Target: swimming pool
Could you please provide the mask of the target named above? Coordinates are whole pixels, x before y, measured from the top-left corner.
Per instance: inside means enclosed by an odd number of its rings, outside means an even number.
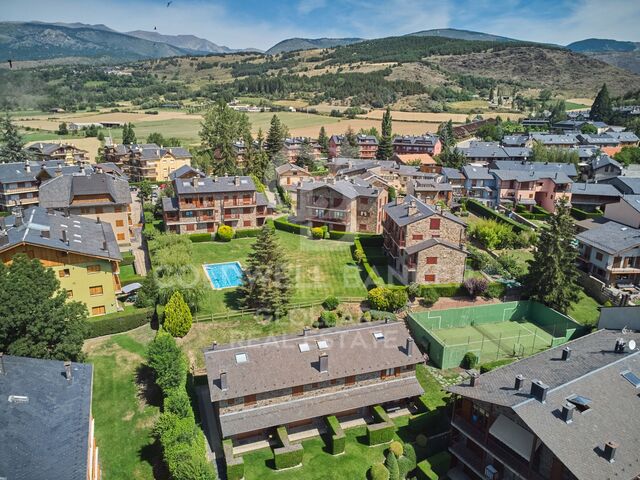
[[[204,264],[203,267],[209,279],[213,289],[220,289],[237,287],[242,284],[243,271],[239,262],[230,262],[228,263],[208,264]]]

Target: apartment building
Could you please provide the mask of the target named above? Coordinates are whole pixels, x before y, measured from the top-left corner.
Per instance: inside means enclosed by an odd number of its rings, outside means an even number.
[[[363,159],[375,159],[378,148],[378,142],[375,136],[359,134],[356,135],[356,139],[358,150],[358,158]],[[341,146],[344,140],[344,135],[332,135],[329,140],[328,156],[331,158],[339,157],[341,154]]]
[[[347,180],[338,180],[334,178],[330,178],[323,180],[315,180],[305,181],[298,185],[297,192],[296,221],[299,223],[315,227],[327,226],[330,230],[382,234],[382,210],[388,199],[387,191],[359,178],[351,178]]]
[[[86,173],[82,175],[69,175],[55,177],[41,184],[39,195],[40,206],[47,209],[54,209],[74,215],[80,215],[95,220],[99,219],[110,224],[115,234],[119,247],[125,247],[131,245],[131,227],[133,223],[131,216],[131,206],[132,200],[128,180],[105,173]]]
[[[146,180],[153,182],[163,182],[168,180],[171,173],[183,166],[191,164],[192,155],[183,147],[164,147],[153,144],[114,144],[105,146],[105,158],[107,162],[113,162],[119,167],[135,182]]]
[[[416,198],[429,205],[443,204],[450,206],[453,200],[453,189],[452,185],[445,181],[443,175],[434,175],[434,178],[418,178],[410,180],[407,184],[406,193]]]
[[[594,211],[598,208],[604,210],[608,204],[615,203],[619,200],[622,195],[613,185],[602,183],[573,183],[571,186],[571,200],[572,206],[585,211]]]
[[[636,479],[640,474],[640,451],[637,444],[637,433],[640,429],[640,417],[631,413],[637,411],[640,368],[640,351],[629,347],[640,342],[640,334],[602,329],[567,343],[480,375],[474,372],[469,381],[447,388],[453,395],[452,435],[449,450],[454,458],[448,478],[552,480]]]
[[[0,404],[0,417],[2,421],[2,438],[3,446],[0,450],[0,474],[7,478],[38,480],[51,479],[84,480],[100,480],[101,474],[99,459],[99,451],[94,434],[95,427],[92,409],[93,368],[91,364],[38,359],[0,354],[0,390],[3,394],[3,400]]]
[[[119,275],[119,265],[122,259],[116,239],[110,224],[75,215],[69,215],[39,207],[31,207],[25,210],[16,207],[12,215],[0,219],[0,260],[5,264],[10,263],[15,255],[24,254],[31,258],[37,259],[45,266],[53,269],[69,299],[79,301],[85,304],[91,316],[102,315],[115,312],[119,309],[115,294],[121,290]]]
[[[273,212],[273,206],[269,204],[265,195],[257,191],[255,184],[250,176],[205,177],[201,175],[196,175],[189,178],[174,177],[173,182],[175,197],[171,198],[166,197],[162,199],[164,223],[167,231],[175,233],[215,233],[220,225],[228,225],[235,229],[248,229],[261,227]]]
[[[393,145],[393,154],[426,154],[433,156],[440,154],[442,150],[442,143],[440,139],[437,135],[426,134],[419,136],[411,136],[407,135],[394,137],[392,145]]]
[[[395,407],[405,405],[424,391],[416,379],[415,366],[425,361],[402,322],[375,322],[317,330],[305,330],[301,334],[250,340],[245,342],[214,346],[204,351],[212,411],[222,437],[245,442],[264,440],[275,426],[295,427],[299,430],[311,429],[326,416],[335,415],[339,420],[356,415],[364,417],[371,406]]]
[[[315,141],[306,137],[293,137],[284,139],[283,152],[286,159],[291,163],[295,163],[300,155],[305,145],[315,162],[320,159],[322,154],[320,145]]]
[[[277,167],[276,168],[276,181],[278,186],[279,186],[289,194],[293,205],[297,204],[297,187],[299,183],[307,179],[311,178],[311,175],[307,169],[298,166],[294,163],[286,163]]]
[[[384,221],[383,225],[384,249],[389,259],[389,266],[395,276],[405,284],[414,283],[459,283],[463,281],[467,254],[464,248],[466,224],[463,220],[450,213],[429,205],[408,194],[404,199],[398,199],[394,202],[388,203],[384,208]]]
[[[81,149],[70,143],[56,142],[36,142],[25,148],[37,161],[58,160],[68,164],[73,164],[79,162],[89,162],[88,151]]]
[[[528,171],[518,170],[493,170],[492,172],[496,180],[497,202],[506,202],[511,204],[529,206],[537,205],[550,212],[554,212],[558,201],[563,199],[570,203],[571,199],[571,185],[573,181],[563,172],[532,170]]]

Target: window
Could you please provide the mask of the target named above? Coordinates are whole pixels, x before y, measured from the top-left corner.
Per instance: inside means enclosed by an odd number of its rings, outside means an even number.
[[[640,378],[636,374],[629,370],[626,370],[621,373],[622,376],[633,385],[636,389],[640,387]]]
[[[120,219],[121,220],[116,220],[115,225],[116,223],[116,227],[123,227],[124,225],[124,221]]]
[[[359,226],[359,230],[361,231],[363,230],[367,230],[367,225],[365,224],[360,224]]]
[[[440,228],[440,219],[438,218],[432,218],[434,219],[430,219],[430,229],[433,230],[439,230]]]
[[[97,307],[92,307],[92,315],[104,315],[106,312],[106,310],[105,306],[95,306]]]
[[[246,227],[252,226],[251,225],[251,220],[244,220],[243,222],[243,226]]]
[[[302,386],[297,386],[292,388],[292,395],[295,396],[299,396],[303,394],[304,387]]]
[[[412,236],[412,240],[422,240],[424,239],[424,235],[422,234],[413,234]]]
[[[298,345],[299,347],[300,352],[306,352],[310,351],[310,347],[308,343],[302,343]]]
[[[426,262],[428,264],[437,264],[438,262],[438,258],[436,257],[427,257]]]
[[[98,296],[103,294],[103,286],[101,285],[97,285],[99,286],[91,286],[90,289],[90,295],[93,296]]]
[[[595,256],[596,260],[601,261],[603,260],[603,254],[600,252],[596,252]]]
[[[435,282],[435,274],[426,274],[424,278],[425,281],[428,282]]]
[[[67,294],[67,298],[73,298],[73,292],[72,290],[67,290],[66,292]]]
[[[583,396],[577,395],[572,395],[566,399],[567,401],[575,406],[578,411],[582,413],[590,409],[591,399]]]
[[[256,395],[254,394],[250,395],[248,395],[244,397],[244,405],[247,406],[251,406],[256,404]]]
[[[58,273],[59,277],[63,278],[64,277],[69,277],[70,275],[70,270],[68,269],[62,269],[58,271]]]
[[[88,265],[87,268],[88,273],[97,273],[101,271],[101,266],[99,265]]]
[[[247,363],[248,361],[248,357],[246,353],[237,353],[235,356],[236,363],[238,364]]]
[[[384,335],[383,332],[374,332],[373,335],[376,340],[380,340],[384,339]]]
[[[103,212],[103,208],[101,207],[95,207],[95,213],[98,214],[102,214]]]
[[[120,241],[124,241],[125,239],[125,234],[123,233],[118,233],[117,236],[117,240]]]

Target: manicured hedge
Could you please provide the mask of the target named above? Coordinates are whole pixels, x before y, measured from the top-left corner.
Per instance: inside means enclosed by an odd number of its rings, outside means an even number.
[[[367,441],[370,446],[382,444],[392,441],[395,433],[395,424],[390,419],[388,415],[380,405],[375,405],[372,410],[372,413],[376,423],[367,426]]]
[[[285,217],[281,217],[273,220],[275,228],[279,230],[301,235],[310,236],[311,234],[310,227],[305,226],[292,223],[287,221]]]
[[[591,218],[597,218],[602,217],[603,213],[598,211],[594,212],[588,212],[572,206],[571,210],[571,214],[575,219],[579,220],[583,220]]]
[[[473,199],[468,199],[466,202],[466,208],[475,214],[484,218],[490,218],[500,222],[505,223],[513,227],[514,231],[517,233],[530,230],[530,228],[517,222],[502,214],[492,209]]]
[[[211,233],[194,233],[196,234],[191,234],[188,236],[192,243],[199,243],[212,241],[212,237]]]
[[[361,245],[365,246],[382,247],[384,240],[382,235],[372,234],[361,234],[363,233],[357,235]]]
[[[330,416],[326,418],[326,421],[330,438],[330,443],[329,447],[331,455],[336,455],[344,453],[346,444],[346,437],[342,429],[338,420],[335,416]]]
[[[227,480],[241,480],[244,476],[244,462],[242,457],[237,457],[237,458],[233,456],[233,445],[231,439],[227,439],[223,441],[223,447],[225,458],[225,464],[226,468]]]
[[[279,441],[282,446],[274,449],[274,454],[275,468],[278,470],[295,467],[302,464],[304,451],[302,444],[289,444],[288,435],[284,426],[279,426],[276,431],[276,435]]]
[[[99,317],[88,321],[89,331],[87,338],[92,338],[100,336],[124,332],[141,326],[151,321],[154,311],[150,306],[149,308],[136,309],[128,312],[125,311],[107,315],[103,317]]]
[[[480,373],[486,373],[495,369],[496,368],[512,363],[515,359],[500,359],[502,360],[498,360],[490,362],[485,363],[480,366]]]
[[[239,229],[241,230],[236,230],[235,237],[236,238],[250,238],[257,237],[262,229]]]
[[[356,234],[352,232],[330,231],[329,232],[329,238],[333,240],[339,240],[348,242],[352,242],[356,239]]]
[[[463,284],[455,283],[451,283],[447,284],[438,284],[420,285],[420,296],[424,297],[427,291],[432,290],[436,292],[439,297],[445,297],[468,296],[468,293]],[[499,282],[491,282],[487,287],[486,294],[492,298],[498,298],[503,297],[507,289],[507,286]]]
[[[417,476],[418,480],[437,480],[440,478],[444,478],[450,466],[451,456],[448,452],[441,452],[429,457],[423,461],[418,463],[417,470],[418,475]]]
[[[120,261],[120,266],[126,266],[134,264],[135,257],[133,253],[131,252],[123,252],[122,255],[123,258],[121,262]]]
[[[384,280],[375,272],[373,268],[369,262],[365,252],[362,245],[362,238],[354,238],[354,255],[356,251],[360,252],[360,256],[363,258],[361,262],[368,276],[374,284],[372,285],[367,285],[368,288],[382,287],[386,286]]]

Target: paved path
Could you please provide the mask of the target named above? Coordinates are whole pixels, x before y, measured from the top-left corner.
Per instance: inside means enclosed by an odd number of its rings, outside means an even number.
[[[132,204],[131,211],[132,220],[134,225],[132,229],[133,233],[131,241],[131,248],[134,255],[134,267],[137,274],[142,276],[146,276],[151,267],[149,258],[145,243],[142,234],[142,225],[143,219],[142,210],[142,206],[137,196],[137,192],[132,192]]]
[[[208,460],[216,464],[219,478],[223,479],[225,474],[224,461],[224,454],[222,446],[221,437],[214,416],[213,407],[212,409],[208,386],[203,385],[196,387],[196,392],[199,404],[199,408],[201,424],[206,440],[205,444],[206,446]]]

